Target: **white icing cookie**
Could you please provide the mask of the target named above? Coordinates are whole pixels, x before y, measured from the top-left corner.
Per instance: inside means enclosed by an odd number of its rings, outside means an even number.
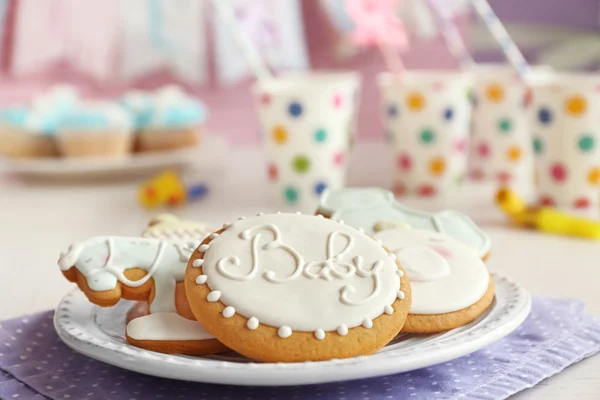
[[[376,233],[374,237],[382,241],[387,248],[396,254],[398,260],[406,271],[411,282],[412,294],[412,301],[409,314],[441,314],[457,311],[470,306],[474,304],[482,298],[489,286],[489,273],[485,265],[479,256],[474,250],[455,240],[440,233],[422,230],[397,228]]]
[[[191,267],[202,267],[202,274],[195,279],[196,284],[209,286],[208,302],[221,302],[226,306],[222,313],[222,318],[231,318],[235,313],[247,318],[247,330],[254,330],[263,324],[278,328],[277,334],[281,338],[293,337],[294,332],[313,332],[315,340],[322,340],[329,334],[346,336],[349,329],[361,326],[368,328],[374,326],[372,321],[384,313],[391,314],[395,311],[391,305],[398,299],[404,299],[400,279],[402,273],[395,261],[395,256],[384,249],[380,243],[351,227],[335,221],[320,217],[292,214],[274,214],[238,220],[219,235],[212,236],[212,241],[199,247],[198,251],[204,253],[203,259],[196,259]]]
[[[476,250],[480,257],[484,257],[489,253],[491,246],[491,241],[488,235],[479,228],[470,218],[456,211],[444,211],[434,214],[408,208],[396,202],[393,193],[380,188],[347,188],[332,191],[326,190],[321,197],[318,212],[334,219],[343,219],[347,224],[357,228],[362,228],[367,234],[374,234],[376,225],[383,221],[388,222],[405,223],[412,228],[428,230],[442,233]]]
[[[214,336],[209,333],[196,321],[189,320],[175,313],[169,312],[160,312],[136,318],[129,322],[126,329],[127,336],[135,340],[171,341],[176,340],[186,341],[193,340],[201,340],[214,339]]]
[[[175,299],[175,292],[176,282],[183,280],[186,266],[191,254],[201,241],[191,242],[185,245],[155,239],[118,237],[96,237],[70,246],[68,252],[62,254],[58,262],[60,269],[65,272],[74,266],[84,276],[90,289],[94,291],[103,291],[115,289],[118,281],[129,287],[140,287],[150,279],[154,279],[155,295],[153,301],[150,305],[150,312],[176,312]],[[124,274],[125,270],[139,268],[148,272],[142,279],[131,281]]]

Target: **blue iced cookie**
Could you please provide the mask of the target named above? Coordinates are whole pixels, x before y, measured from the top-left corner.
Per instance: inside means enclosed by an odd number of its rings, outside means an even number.
[[[404,223],[413,228],[440,232],[475,249],[481,257],[485,257],[490,251],[491,243],[489,236],[485,233],[467,216],[459,212],[447,210],[434,214],[405,207],[396,201],[392,192],[379,188],[348,188],[332,191],[326,190],[321,197],[318,212],[333,219],[341,219],[347,224],[356,228],[362,228],[367,233],[373,235],[377,224],[389,222],[396,223]]]

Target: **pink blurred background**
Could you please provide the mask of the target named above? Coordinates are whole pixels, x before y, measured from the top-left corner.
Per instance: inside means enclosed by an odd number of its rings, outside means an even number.
[[[306,44],[311,68],[340,70],[349,69],[360,71],[363,75],[363,86],[359,119],[359,138],[376,138],[383,137],[379,109],[379,94],[375,84],[375,76],[384,69],[383,59],[377,49],[368,49],[342,61],[338,58],[333,50],[339,37],[322,7],[318,1],[301,1]],[[51,65],[33,74],[29,73],[23,76],[3,75],[0,79],[0,101],[2,105],[26,101],[34,95],[58,82],[69,82],[77,85],[84,96],[97,97],[114,97],[131,87],[151,89],[173,81],[173,77],[166,71],[160,71],[131,82],[124,83],[108,80],[100,82],[90,78],[63,63]],[[212,133],[223,136],[234,145],[250,144],[259,141],[258,124],[250,90],[251,78],[230,86],[219,86],[215,80],[215,68],[213,63],[209,63],[210,82],[201,88],[182,85],[192,93],[199,96],[208,106],[211,111],[207,129]],[[421,41],[404,55],[406,65],[410,68],[455,68],[455,63],[440,37],[431,40]],[[11,35],[6,35],[3,51],[3,61],[5,68],[11,64]],[[463,29],[468,26],[469,16],[458,16],[457,21]],[[215,51],[209,39],[208,55]],[[9,17],[7,27],[9,32],[14,21]],[[87,17],[94,19],[98,15],[88,13]],[[43,38],[35,37],[28,40],[44,40]]]
[[[35,94],[57,83],[67,82],[77,85],[84,96],[97,97],[115,97],[128,88],[152,89],[174,81],[173,76],[165,70],[153,72],[137,79],[120,82],[100,66],[86,65],[84,69],[99,68],[105,79],[95,80],[60,61],[60,56],[54,57],[56,62],[45,64],[64,40],[64,33],[76,32],[84,45],[94,44],[94,48],[86,49],[80,44],[81,50],[89,54],[91,59],[100,60],[116,56],[108,53],[106,42],[116,35],[114,23],[123,4],[152,4],[135,0],[125,3],[114,0],[86,3],[75,0],[0,0],[0,4],[7,8],[2,45],[0,84],[0,105],[27,101]],[[575,0],[568,2],[561,0],[490,0],[490,2],[529,61],[550,65],[561,69],[600,68],[600,57],[594,49],[600,47],[600,40],[598,35],[600,4],[597,0]],[[339,57],[338,45],[342,37],[323,4],[337,0],[302,0],[297,2],[300,26],[296,34],[305,46],[309,68],[342,70],[347,69],[357,70],[364,76],[358,130],[360,138],[381,138],[383,134],[379,114],[379,97],[374,77],[385,68],[378,49],[366,49],[346,57]],[[208,78],[202,85],[188,85],[179,81],[185,88],[202,99],[210,108],[208,130],[227,139],[234,145],[252,144],[259,140],[258,125],[249,88],[252,80],[249,76],[226,86],[217,82],[216,52],[218,39],[213,37],[215,20],[205,11],[203,20],[207,25],[199,28],[207,47],[203,62],[206,66]],[[403,57],[408,68],[455,68],[455,62],[447,50],[440,35],[435,34],[428,38],[414,38],[410,49]],[[456,20],[478,61],[503,61],[497,44],[489,35],[477,17],[464,7],[457,12]],[[20,54],[27,48],[27,62],[16,63],[13,50],[18,49]],[[34,18],[16,23],[17,16],[28,7]],[[447,0],[447,4],[465,4],[465,0]],[[241,56],[231,52],[238,63],[245,63]],[[193,47],[198,39],[191,32],[189,36]],[[24,26],[26,34],[18,35],[19,28]],[[416,0],[404,0],[408,4],[417,4]],[[255,1],[239,0],[253,5]],[[275,4],[297,4],[283,1]],[[267,8],[269,14],[280,15]],[[86,59],[79,55],[81,65]],[[15,64],[27,66],[17,68]]]

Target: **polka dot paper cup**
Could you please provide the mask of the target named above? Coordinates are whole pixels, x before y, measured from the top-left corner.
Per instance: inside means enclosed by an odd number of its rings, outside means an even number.
[[[384,108],[384,123],[392,154],[393,172],[393,190],[397,195],[412,194],[423,196],[431,196],[445,193],[455,188],[461,183],[466,171],[468,142],[472,107],[468,96],[472,85],[471,74],[465,72],[443,71],[408,71],[400,77],[394,77],[389,74],[379,75],[379,84]]]
[[[538,197],[540,204],[581,211],[597,215],[600,203],[600,75],[573,75],[559,74],[549,80],[533,84],[532,89],[533,96],[530,116],[533,139]]]
[[[321,194],[326,188],[337,189],[344,186],[355,122],[357,95],[360,85],[359,75],[354,73],[293,73],[268,81],[256,83],[253,90],[256,98],[259,118],[263,134],[268,163],[267,168],[271,191],[271,195],[275,205],[307,212],[313,212]]]
[[[472,135],[469,164],[470,174],[473,179],[495,180],[502,185],[521,189],[530,188],[533,184],[533,149],[531,145],[531,132],[529,124],[529,111],[532,95],[528,84],[521,81],[512,66],[503,64],[478,64],[473,70],[475,81],[472,98],[473,102]],[[534,67],[532,71],[533,76],[542,79],[552,73],[548,67]]]

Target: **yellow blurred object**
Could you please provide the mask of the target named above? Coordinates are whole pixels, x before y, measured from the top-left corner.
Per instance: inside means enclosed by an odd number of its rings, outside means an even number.
[[[138,200],[143,207],[151,209],[166,205],[173,206],[179,206],[185,204],[187,189],[183,182],[177,174],[171,171],[165,171],[146,182],[142,184],[138,191]]]
[[[592,239],[600,239],[600,223],[592,220],[574,216],[549,207],[528,207],[523,200],[514,192],[508,189],[500,189],[496,195],[496,202],[505,213],[509,216],[516,225],[537,229],[544,232],[563,235]]]

